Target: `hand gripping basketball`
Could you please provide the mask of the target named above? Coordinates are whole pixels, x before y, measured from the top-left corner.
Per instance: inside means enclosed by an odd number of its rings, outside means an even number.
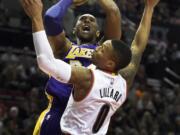
[[[89,0],[73,0],[73,5],[75,6],[79,6],[87,2]]]

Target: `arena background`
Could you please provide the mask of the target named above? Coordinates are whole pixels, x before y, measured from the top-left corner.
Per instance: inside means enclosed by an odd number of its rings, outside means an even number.
[[[155,11],[153,18],[153,25],[151,30],[151,34],[149,38],[148,46],[144,54],[143,59],[131,91],[126,102],[120,109],[113,118],[109,130],[108,135],[180,135],[180,0],[161,0]],[[0,0],[0,135],[31,135],[36,121],[40,113],[46,106],[47,101],[43,91],[48,77],[40,71],[37,67],[32,41],[31,28],[31,23],[24,13],[20,5],[18,0]],[[121,10],[123,21],[122,19],[123,40],[130,44],[140,20],[144,6],[143,0],[115,0]],[[102,30],[104,14],[102,10],[95,4],[95,0],[89,0],[88,4],[74,9],[69,9],[67,15],[64,20],[66,22],[64,26],[68,36],[73,40],[72,29],[77,16],[83,13],[91,13],[96,16]],[[46,10],[49,7],[56,1],[44,0]]]

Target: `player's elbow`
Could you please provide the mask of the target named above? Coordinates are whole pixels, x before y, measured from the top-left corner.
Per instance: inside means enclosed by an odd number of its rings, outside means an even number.
[[[117,8],[115,7],[111,7],[107,13],[106,11],[107,17],[108,18],[112,20],[110,21],[115,21],[113,22],[120,21],[121,20],[121,16],[118,6]]]
[[[62,32],[63,29],[62,24],[62,19],[60,18],[55,14],[56,15],[49,13],[48,10],[45,14],[44,19],[44,23],[47,35],[51,36],[55,36]]]
[[[59,15],[54,13],[52,9],[51,8],[45,12],[44,17],[44,22],[45,26],[51,26],[52,28],[53,24],[60,24],[60,20],[62,19]]]
[[[37,61],[38,67],[42,70],[44,66],[44,60],[42,59],[44,59],[42,55],[38,55],[40,56],[37,56]]]
[[[48,26],[52,24],[52,23],[56,23],[56,19],[57,17],[47,12],[46,12],[44,16],[44,22],[45,26]]]
[[[120,16],[120,11],[118,7],[116,7],[118,6],[114,4],[112,5],[108,8],[108,13],[113,15]]]

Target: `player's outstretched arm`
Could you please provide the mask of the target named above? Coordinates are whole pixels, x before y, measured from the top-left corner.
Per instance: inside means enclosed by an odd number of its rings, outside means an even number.
[[[38,65],[41,70],[48,74],[51,74],[54,78],[58,79],[58,80],[66,83],[70,81],[71,83],[78,84],[78,79],[76,79],[77,77],[81,80],[87,80],[86,77],[90,76],[91,78],[91,74],[89,70],[82,67],[81,69],[80,67],[78,68],[72,67],[68,64],[61,60],[56,59],[53,54],[50,44],[45,33],[44,28],[42,16],[42,12],[43,6],[41,0],[34,0],[36,1],[28,0],[21,0],[21,3],[24,10],[31,20],[32,22],[33,40],[37,57]],[[87,81],[84,81],[80,83],[82,84],[86,82]],[[38,11],[38,12],[36,11],[37,9]]]
[[[110,39],[120,39],[121,37],[121,16],[120,11],[118,7],[114,1],[112,0],[97,0],[97,1],[104,11],[105,11],[106,15],[105,25],[104,32],[105,40]]]
[[[47,74],[49,74],[58,80],[65,83],[71,83],[75,85],[77,87],[86,85],[88,81],[91,81],[91,72],[89,69],[82,67],[80,67],[72,66],[59,59],[56,59],[53,54],[52,50],[48,41],[45,31],[37,29],[39,27],[36,23],[32,21],[32,24],[35,26],[33,30],[33,40],[37,57],[37,59],[38,65],[41,70]]]
[[[47,10],[44,16],[44,23],[46,32],[48,36],[48,38],[52,46],[54,54],[58,57],[63,56],[68,51],[71,46],[71,42],[66,38],[65,33],[63,29],[63,19],[68,9],[72,4],[76,6],[76,5],[80,5],[86,2],[88,0],[59,0],[59,1]]]
[[[128,85],[128,88],[130,88],[133,81],[136,73],[140,64],[141,58],[144,51],[147,45],[149,35],[151,27],[151,23],[153,12],[155,7],[158,3],[161,0],[145,0],[145,6],[144,11],[140,24],[136,33],[133,41],[131,45],[132,57],[132,59],[130,63],[126,68],[121,70],[120,73],[126,80]]]

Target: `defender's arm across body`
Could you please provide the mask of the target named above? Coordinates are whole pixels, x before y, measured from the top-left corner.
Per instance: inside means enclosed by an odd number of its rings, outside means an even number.
[[[130,63],[126,68],[121,70],[120,73],[126,80],[128,85],[128,90],[131,87],[132,83],[141,61],[142,55],[147,45],[147,43],[150,31],[151,26],[151,22],[154,9],[154,8],[157,4],[160,1],[158,0],[146,0],[146,2],[144,12],[138,29],[136,33],[133,41],[131,45],[132,55],[132,59]]]

